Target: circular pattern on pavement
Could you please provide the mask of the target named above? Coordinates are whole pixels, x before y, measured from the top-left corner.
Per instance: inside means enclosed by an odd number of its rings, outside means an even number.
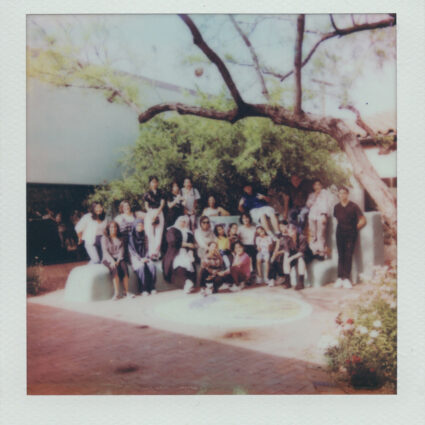
[[[150,313],[158,318],[184,324],[207,326],[246,326],[253,327],[292,322],[305,317],[311,314],[312,308],[309,304],[301,300],[282,293],[257,293],[253,291],[243,291],[235,294],[216,294],[203,297],[199,294],[187,295],[167,301],[165,300],[153,307]]]

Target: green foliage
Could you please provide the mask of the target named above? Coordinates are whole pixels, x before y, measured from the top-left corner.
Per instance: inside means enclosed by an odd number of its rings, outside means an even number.
[[[148,176],[157,174],[161,186],[168,191],[171,182],[175,179],[181,184],[185,176],[189,176],[204,198],[202,204],[209,193],[218,197],[220,204],[231,211],[236,212],[242,182],[247,179],[263,188],[279,183],[278,179],[295,173],[306,178],[320,177],[326,185],[346,182],[347,174],[338,164],[339,148],[334,140],[322,134],[302,131],[274,125],[269,119],[257,118],[248,118],[233,124],[196,117],[171,114],[167,117],[158,117],[140,126],[140,135],[135,145],[128,150],[120,162],[123,169],[123,177],[97,189],[92,199],[101,200],[107,207],[123,199],[128,199],[142,207],[141,197],[148,187]],[[223,96],[222,103],[214,104],[216,108],[224,108],[228,101]],[[204,103],[212,103],[211,99],[204,99]]]
[[[397,319],[396,300],[397,284],[396,280],[397,272],[395,266],[391,268],[383,267],[376,268],[372,279],[367,279],[371,290],[348,310],[338,316],[336,321],[339,328],[340,334],[337,344],[329,348],[326,353],[331,370],[343,373],[343,378],[349,380],[353,386],[375,386],[383,384],[391,385],[395,390],[397,375]]]

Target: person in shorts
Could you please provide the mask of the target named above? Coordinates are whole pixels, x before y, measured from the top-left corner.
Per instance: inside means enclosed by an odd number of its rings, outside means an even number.
[[[257,192],[254,192],[252,185],[248,183],[243,188],[243,195],[240,200],[238,208],[241,213],[249,213],[255,224],[261,224],[268,234],[272,234],[268,220],[269,218],[275,234],[279,232],[278,226],[278,222],[275,211],[268,203],[269,198]]]
[[[268,275],[269,277],[271,251],[273,246],[273,240],[269,234],[268,236],[265,230],[262,226],[257,226],[257,229],[255,242],[257,249],[256,263],[257,267],[257,284],[266,283],[270,286],[274,286],[274,280],[269,280]],[[263,277],[262,270],[262,265],[263,261],[265,265],[265,271]]]

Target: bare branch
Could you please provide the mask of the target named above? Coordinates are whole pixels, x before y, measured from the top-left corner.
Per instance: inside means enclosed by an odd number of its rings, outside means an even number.
[[[351,20],[354,27],[356,24],[354,17],[354,15],[352,14],[350,14]]]
[[[323,34],[322,36],[311,49],[303,61],[301,67],[304,67],[309,61],[319,46],[321,44],[325,41],[338,36],[342,37],[343,36],[362,31],[371,30],[382,28],[390,27],[396,25],[395,15],[390,17],[390,18],[379,21],[372,23],[359,24],[343,29],[339,28],[338,31],[339,32],[335,31]],[[270,75],[282,81],[289,77],[294,73],[293,69],[284,74],[271,70],[265,67],[261,68],[261,72],[266,75]],[[232,61],[227,61],[236,65],[245,66],[252,66],[252,65],[243,63],[239,63]]]
[[[361,117],[360,113],[357,108],[356,108],[352,105],[341,105],[340,104],[339,109],[344,109],[348,110],[352,112],[356,115],[356,124],[366,132],[370,137],[375,138],[376,134],[371,127],[370,127],[365,123]]]
[[[185,23],[189,28],[192,34],[194,44],[198,46],[210,60],[210,61],[216,65],[234,100],[239,107],[243,107],[245,103],[242,98],[226,66],[219,56],[214,52],[204,40],[196,25],[189,16],[185,14],[181,14],[180,17]]]
[[[257,55],[249,39],[232,15],[229,15],[229,17],[238,32],[246,45],[250,51],[251,55],[254,65],[256,71],[262,88],[262,93],[269,102],[270,96],[266,86],[264,78],[261,72],[259,63]]]
[[[339,33],[339,28],[337,27],[332,14],[328,15],[330,16],[331,23],[335,31],[335,32]]]
[[[302,114],[302,87],[301,78],[302,56],[302,49],[304,32],[305,20],[305,14],[299,14],[297,21],[297,34],[295,48],[295,52],[294,67],[296,87],[295,88],[295,104],[294,106],[295,114],[298,115]]]

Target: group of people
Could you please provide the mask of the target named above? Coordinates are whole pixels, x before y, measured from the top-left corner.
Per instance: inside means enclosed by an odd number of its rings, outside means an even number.
[[[332,214],[337,218],[338,278],[334,286],[348,288],[352,286],[350,280],[352,258],[358,230],[367,223],[358,206],[348,199],[349,190],[343,186],[338,192],[340,200],[336,205],[330,192],[324,188],[320,180],[315,179],[312,193],[307,193],[303,180],[294,175],[291,179],[292,188],[288,188],[284,216],[279,220],[275,210],[270,204],[270,198],[255,191],[250,183],[245,184],[238,208],[240,214],[239,223],[223,224],[217,217],[231,215],[228,211],[217,205],[214,196],[208,197],[208,203],[199,219],[196,214],[201,196],[188,177],[182,188],[174,181],[167,196],[159,187],[158,177],[152,176],[149,180],[149,189],[143,196],[145,211],[133,212],[129,202],[124,200],[119,207],[119,214],[108,223],[102,204],[94,202],[90,211],[74,226],[80,243],[84,242],[91,264],[102,263],[109,269],[114,281],[115,299],[120,298],[120,282],[123,287],[122,296],[128,297],[128,265],[131,265],[137,276],[140,294],[147,295],[155,293],[156,270],[155,261],[162,259],[163,275],[167,282],[184,281],[184,292],[190,293],[194,290],[197,281],[196,264],[200,266],[199,283],[203,295],[217,292],[221,288],[239,291],[246,285],[265,283],[272,287],[280,277],[284,288],[291,288],[290,271],[295,266],[298,278],[295,289],[303,290],[307,262],[313,257],[324,259],[330,255],[326,242],[326,228],[329,218]],[[309,237],[305,235],[305,226],[308,221]]]

